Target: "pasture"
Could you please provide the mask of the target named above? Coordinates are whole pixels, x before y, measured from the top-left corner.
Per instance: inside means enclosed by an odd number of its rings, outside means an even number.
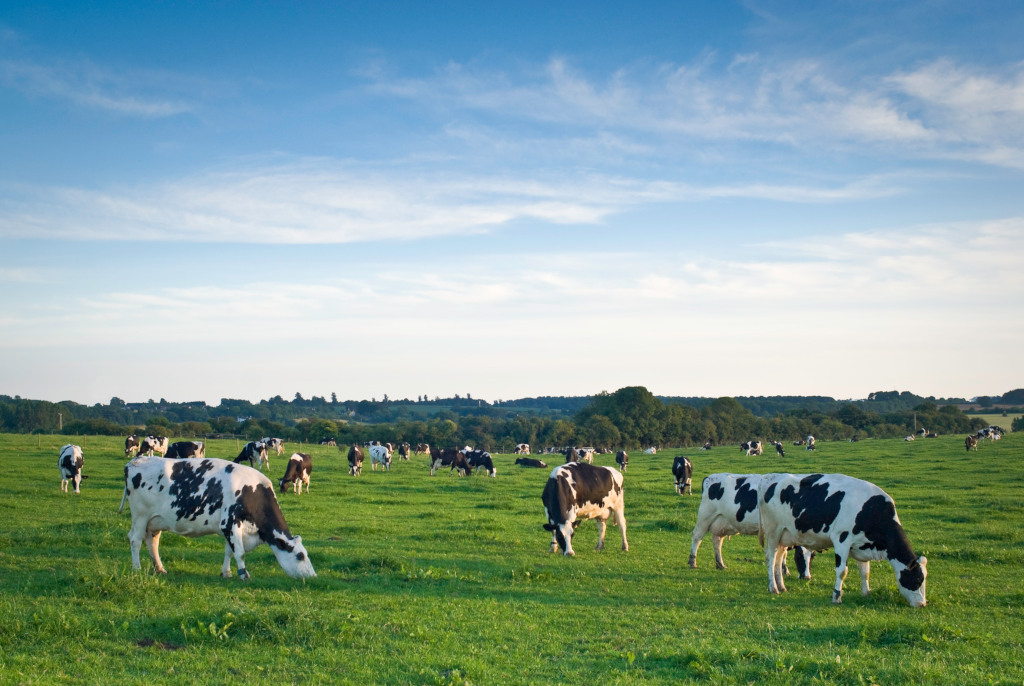
[[[144,547],[142,572],[132,571],[128,543],[129,513],[116,514],[123,490],[123,439],[0,434],[0,683],[200,683],[501,684],[663,683],[766,684],[1023,683],[1024,679],[1024,493],[1024,434],[1012,434],[966,454],[961,435],[919,441],[865,440],[858,443],[820,443],[813,453],[787,444],[785,460],[769,448],[762,457],[746,457],[734,446],[632,455],[624,483],[630,552],[619,551],[620,533],[610,525],[605,552],[595,552],[596,526],[584,521],[574,540],[576,559],[551,554],[539,494],[558,456],[546,457],[550,469],[514,468],[512,455],[494,455],[498,477],[429,476],[426,457],[394,462],[390,473],[373,472],[367,459],[361,478],[348,477],[344,453],[334,448],[303,445],[314,461],[310,495],[277,494],[292,533],[302,536],[319,577],[303,582],[286,577],[266,545],[245,556],[252,581],[219,577],[225,541],[218,537],[188,539],[164,533],[160,550],[168,575],[155,575]],[[831,552],[815,558],[810,582],[789,578],[787,595],[769,596],[764,558],[755,537],[734,537],[722,547],[728,570],[715,570],[710,535],[699,550],[697,570],[686,566],[702,477],[715,472],[840,472],[873,481],[892,495],[915,553],[929,556],[928,607],[914,610],[900,596],[889,564],[872,563],[872,596],[860,597],[857,569],[851,569],[842,606],[829,602],[834,576]],[[67,441],[83,445],[86,478],[80,495],[60,494],[56,453]],[[674,455],[687,454],[694,462],[694,495],[675,495],[670,470]],[[230,459],[239,453],[234,441],[210,441],[206,455]],[[269,475],[275,485],[295,444],[281,457],[272,454]],[[600,455],[594,462],[614,466],[613,455]]]

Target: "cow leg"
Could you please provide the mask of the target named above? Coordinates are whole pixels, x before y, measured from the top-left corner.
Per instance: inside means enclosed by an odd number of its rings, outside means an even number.
[[[146,540],[147,548],[154,562],[155,570],[157,573],[166,574],[166,570],[162,564],[159,554],[159,543],[161,531],[146,531]]]
[[[847,563],[849,552],[849,548],[842,549],[836,548],[835,563],[836,581],[833,591],[832,600],[834,604],[842,604],[843,584],[848,572],[848,567]]]
[[[863,596],[868,596],[870,593],[869,583],[870,565],[869,561],[857,561],[861,582],[861,591]]]
[[[134,519],[128,536],[130,544],[133,568],[137,570],[141,569],[141,564],[139,555],[142,543],[146,537],[145,526],[145,522]]]
[[[698,531],[696,530],[692,534],[691,549],[688,564],[691,568],[697,568],[696,560],[697,552],[701,544],[703,537],[706,533],[706,530],[702,532],[701,531],[698,537]]]
[[[230,578],[230,559],[233,554],[235,560],[239,577],[244,580],[249,580],[250,576],[245,567],[244,558],[245,551],[244,540],[240,527],[237,526],[230,531],[230,536],[226,538],[225,559],[221,574],[226,578]]]
[[[769,538],[765,538],[764,546],[766,565],[768,572],[769,592],[775,594],[779,594],[786,591],[781,572],[781,564],[780,557],[784,554],[785,548],[780,545],[777,537]]]
[[[603,550],[604,546],[604,540],[606,532],[607,525],[606,520],[598,518],[596,521],[599,535],[598,542],[596,549],[597,551]]]
[[[726,536],[713,535],[713,547],[716,564],[716,569],[726,569],[726,565],[722,557],[722,546]]]
[[[622,550],[628,552],[629,548],[626,535],[626,522],[624,512],[620,510],[616,510],[614,513],[615,520],[615,524],[620,528],[622,537]]]
[[[681,495],[682,494],[680,481],[676,480],[675,483],[675,491],[677,495]]]

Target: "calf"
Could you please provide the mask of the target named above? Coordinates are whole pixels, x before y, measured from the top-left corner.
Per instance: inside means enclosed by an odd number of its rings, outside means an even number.
[[[390,471],[392,453],[389,446],[375,445],[369,447],[370,458],[371,462],[371,470],[375,472],[378,462],[382,467],[382,471]]]
[[[81,447],[73,444],[66,444],[61,449],[58,460],[58,466],[61,476],[61,491],[66,493],[70,482],[74,493],[79,494],[81,481],[86,478],[82,473],[84,461]]]
[[[260,442],[250,442],[245,444],[240,453],[234,460],[235,463],[240,463],[247,459],[251,467],[255,468],[258,464],[262,466],[265,460],[269,468],[269,460],[267,453],[266,445]]]
[[[189,538],[218,533],[225,538],[225,554],[221,575],[231,577],[230,561],[234,557],[240,579],[250,579],[244,563],[244,554],[262,543],[267,543],[284,571],[294,578],[316,577],[315,572],[299,536],[292,536],[281,512],[270,480],[256,469],[224,460],[208,458],[197,460],[166,460],[143,455],[125,465],[125,487],[119,514],[127,501],[133,518],[129,536],[133,568],[140,569],[139,551],[144,540],[158,573],[166,573],[158,552],[160,533],[167,530]]]
[[[335,447],[337,446],[336,440],[330,437],[327,437],[320,439],[319,444],[320,445]]]
[[[547,464],[541,460],[532,458],[517,458],[514,464],[519,465],[526,467],[545,468],[547,467]]]
[[[745,451],[747,456],[755,455],[759,456],[763,454],[763,449],[762,442],[758,440],[750,440],[752,441],[745,442],[741,444],[741,450]]]
[[[686,456],[677,456],[673,462],[672,471],[674,477],[676,493],[681,495],[684,491],[688,494],[692,494],[692,463]]]
[[[514,452],[514,454],[519,455],[530,455],[530,445],[525,443],[521,443],[516,445]]]
[[[627,469],[628,465],[628,454],[625,450],[621,450],[616,453],[615,457],[615,461],[619,468],[624,474]]]
[[[171,459],[194,458],[205,458],[205,445],[201,442],[188,442],[177,442],[169,445],[164,457]]]
[[[496,469],[493,464],[492,457],[489,452],[481,450],[475,450],[464,453],[466,462],[470,469],[482,469],[488,473],[491,477],[496,477]]]
[[[564,555],[573,556],[572,537],[581,519],[596,519],[599,535],[597,550],[603,550],[607,519],[614,514],[614,523],[620,528],[622,536],[622,550],[628,551],[624,511],[623,478],[621,473],[613,468],[575,462],[556,467],[551,473],[541,496],[548,521],[543,528],[552,532],[551,553],[561,546]]]
[[[978,441],[978,437],[971,435],[965,436],[965,447],[967,451],[973,450],[977,451]]]
[[[140,446],[140,441],[137,435],[129,435],[125,440],[125,457],[134,456],[139,452]]]
[[[927,558],[915,556],[897,515],[893,499],[875,484],[841,474],[770,474],[764,476],[758,486],[758,501],[760,505],[759,539],[764,547],[771,594],[786,591],[780,571],[780,559],[787,546],[800,545],[817,550],[834,547],[836,578],[832,599],[834,603],[841,603],[848,562],[851,558],[859,563],[863,594],[868,595],[868,562],[874,560],[888,560],[895,573],[900,592],[913,607],[926,606],[925,588]]]
[[[309,488],[309,484],[312,466],[311,458],[309,454],[296,452],[292,454],[286,466],[286,470],[284,475],[279,482],[280,489],[282,493],[286,491],[286,484],[291,483],[296,494],[302,494],[302,485],[305,484],[307,495]]]
[[[734,535],[758,535],[760,516],[756,491],[763,475],[757,474],[739,474],[717,473],[704,478],[702,489],[702,497],[691,539],[691,552],[689,558],[689,566],[695,569],[697,552],[705,535],[710,531],[712,537],[716,566],[719,570],[727,568],[722,557],[722,544],[725,538]],[[810,579],[810,560],[813,555],[810,550],[798,550],[796,558],[798,571],[801,579]],[[782,562],[784,574],[789,574],[784,554]]]
[[[362,449],[356,445],[352,445],[349,449],[347,456],[350,470],[349,472],[351,476],[357,476],[361,475],[361,470],[364,457]]]
[[[437,469],[446,466],[450,466],[450,474],[457,469],[460,477],[471,472],[471,468],[466,460],[465,455],[456,448],[446,448],[442,449],[434,448],[430,449],[431,460],[430,475],[434,476]]]
[[[148,436],[141,441],[139,450],[139,454],[152,455],[158,452],[161,456],[165,455],[169,447],[167,437],[159,436]]]

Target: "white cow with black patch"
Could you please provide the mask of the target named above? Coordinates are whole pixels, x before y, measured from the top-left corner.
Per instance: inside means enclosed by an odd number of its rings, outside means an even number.
[[[230,560],[234,557],[240,578],[249,579],[243,555],[262,543],[267,543],[285,572],[295,578],[316,577],[315,572],[299,536],[292,536],[280,509],[270,480],[256,469],[224,460],[208,458],[197,460],[169,460],[142,455],[125,466],[125,488],[119,514],[127,501],[131,509],[132,523],[129,534],[133,567],[140,570],[139,550],[145,540],[157,573],[166,573],[158,552],[160,533],[167,531],[190,537],[219,534],[226,540],[222,576],[231,577]]]
[[[378,463],[382,465],[382,470],[386,471],[390,471],[392,452],[386,445],[373,445],[368,448],[370,454],[371,466],[371,470],[375,472]]]
[[[284,442],[281,438],[268,437],[260,438],[260,442],[267,446],[268,451],[271,450],[275,450],[278,456],[282,455]]]
[[[75,494],[80,493],[80,486],[82,479],[86,478],[82,473],[84,461],[81,447],[73,444],[66,444],[61,449],[58,459],[58,466],[61,476],[61,491],[66,493],[70,484]]]
[[[269,469],[269,458],[266,444],[256,441],[245,443],[240,453],[234,460],[235,463],[240,463],[244,461],[248,461],[250,466],[254,468],[258,466],[262,469],[264,465]]]
[[[311,456],[309,454],[296,452],[291,455],[287,464],[285,473],[279,482],[280,489],[283,494],[286,490],[286,485],[292,482],[294,491],[297,495],[302,493],[302,485],[305,484],[306,491],[307,495],[309,491],[309,485],[312,466]]]
[[[148,455],[152,456],[154,453],[158,453],[162,456],[166,454],[169,447],[169,441],[167,437],[161,436],[148,436],[141,441],[139,452],[140,455]]]
[[[607,519],[614,514],[614,523],[620,528],[622,536],[622,550],[628,551],[624,510],[623,475],[612,467],[596,466],[580,462],[573,462],[554,468],[541,495],[548,521],[543,528],[552,532],[551,553],[561,546],[564,555],[573,556],[572,539],[576,528],[583,519],[596,519],[599,536],[597,550],[603,550]]]
[[[771,594],[786,591],[779,568],[781,555],[787,546],[800,545],[816,550],[835,549],[836,580],[832,596],[833,603],[842,603],[842,588],[850,558],[860,565],[863,595],[868,595],[868,562],[875,560],[887,560],[895,572],[899,591],[913,607],[926,606],[927,559],[915,555],[897,515],[893,499],[880,488],[872,483],[841,474],[768,474],[763,477],[758,487],[758,499],[760,506],[760,539],[764,547]]]
[[[693,466],[691,461],[686,456],[678,456],[673,460],[672,472],[674,477],[675,489],[676,493],[681,495],[685,492],[692,495],[692,476]]]

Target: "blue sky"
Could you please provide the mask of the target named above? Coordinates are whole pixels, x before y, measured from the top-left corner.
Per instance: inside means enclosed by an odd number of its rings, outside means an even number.
[[[821,394],[850,399],[893,388],[939,397],[998,393],[1024,385],[1024,269],[1024,6],[1017,2],[868,2],[645,3],[640,10],[617,3],[216,3],[33,3],[0,12],[0,393],[53,400],[206,400],[337,393],[340,398],[466,394],[486,399],[587,394],[638,384],[664,395]]]

